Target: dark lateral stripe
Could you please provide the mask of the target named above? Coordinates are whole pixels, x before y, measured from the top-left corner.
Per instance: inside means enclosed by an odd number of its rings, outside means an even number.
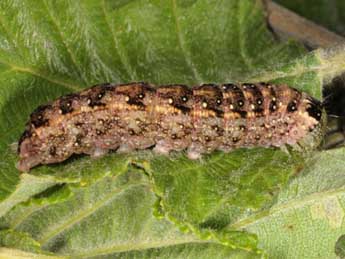
[[[132,98],[130,98],[127,103],[127,104],[136,106],[140,108],[144,108],[146,107],[142,102]]]
[[[275,88],[271,86],[269,89],[270,89],[270,95],[271,97],[275,97],[276,99],[276,93],[274,89]]]
[[[238,114],[239,114],[241,118],[246,118],[247,116],[247,111],[241,110],[236,109],[236,110],[231,111]]]
[[[252,91],[255,97],[262,97],[262,94],[259,88],[254,84],[243,84],[247,87],[246,90]]]
[[[242,89],[236,85],[233,85],[233,88],[232,86],[231,91],[236,95],[234,96],[242,98],[244,99],[245,97]]]
[[[40,119],[35,119],[30,122],[36,127],[34,128],[38,128],[42,126],[46,126],[49,125],[49,120],[47,119],[43,119],[44,118]]]
[[[260,117],[264,116],[264,109],[262,108],[256,108],[254,111],[256,117]]]
[[[214,113],[215,111],[216,117],[220,118],[224,118],[224,112],[221,110],[215,109],[211,109]]]
[[[89,104],[90,107],[101,106],[106,106],[106,104],[99,101],[96,101],[91,99],[91,102]]]
[[[226,83],[228,84],[223,84],[221,85],[221,89],[225,91],[229,91],[235,86],[237,85],[230,83]]]
[[[190,113],[191,109],[189,107],[185,107],[185,106],[179,104],[175,104],[174,106],[173,104],[173,107],[179,110],[183,113],[186,114]]]
[[[264,97],[263,99],[263,95],[259,88],[254,84],[242,84],[247,87],[246,88],[245,90],[249,92],[252,92],[255,102],[255,105],[259,105],[257,104],[257,100],[259,100],[259,98],[262,102],[263,104]]]
[[[113,85],[109,83],[106,83],[102,84],[98,87],[100,87],[100,90],[103,95],[108,91],[113,91],[116,87],[118,85]]]
[[[62,114],[66,114],[71,112],[73,111],[72,104],[73,100],[79,98],[79,94],[69,94],[60,99],[59,104],[59,109],[61,110]]]
[[[308,108],[307,107],[307,111],[309,115],[310,116],[314,118],[318,121],[320,121],[322,116],[322,107],[321,103],[317,101],[318,102],[311,101]]]
[[[270,113],[272,113],[276,111],[277,109],[277,101],[272,101],[274,100],[270,101],[269,108]],[[276,91],[275,93],[274,87],[270,87],[269,90],[270,88],[270,97],[271,99],[276,98]]]
[[[25,129],[25,130],[21,136],[18,142],[17,151],[18,155],[20,152],[20,148],[22,143],[26,138],[30,138],[32,135],[31,130],[29,129]]]
[[[322,120],[321,119],[322,114],[322,110],[319,108],[321,107],[316,105],[312,103],[311,102],[310,107],[307,108],[307,111],[309,115],[310,116],[314,118],[318,121]]]
[[[45,110],[52,109],[52,106],[50,105],[41,105],[35,110],[34,111],[30,116],[30,123],[31,123],[37,128],[45,125],[50,121],[44,117]]]
[[[38,113],[36,114],[41,114],[48,109],[52,109],[52,105],[51,104],[47,104],[45,105],[41,105],[36,108],[32,113],[32,115]]]
[[[236,85],[234,85],[231,90],[231,91],[233,94],[233,104],[234,104],[236,108],[235,110],[240,110],[240,108],[244,106],[246,101],[246,99],[244,93],[242,89]]]
[[[288,103],[287,107],[287,111],[291,113],[294,112],[298,111],[297,110],[297,104],[293,101],[292,101]]]
[[[255,98],[256,101],[260,99],[262,102],[262,104],[264,100],[263,95],[259,88],[258,87],[254,85],[254,88],[250,88],[253,90]]]

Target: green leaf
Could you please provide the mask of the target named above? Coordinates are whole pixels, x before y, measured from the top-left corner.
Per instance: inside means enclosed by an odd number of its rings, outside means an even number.
[[[345,2],[341,0],[317,0],[312,3],[307,0],[274,0],[279,3],[302,16],[307,18],[340,34],[345,35]]]
[[[54,204],[32,204],[28,206],[21,205],[17,207],[0,220],[2,228],[12,229],[7,231],[14,234],[5,236],[10,240],[2,244],[9,247],[13,247],[12,242],[16,240],[23,240],[21,233],[27,233],[25,237],[28,241],[17,247],[31,251],[32,249],[24,248],[34,241],[35,247],[47,252],[52,252],[56,255],[62,255],[71,258],[108,258],[112,256],[150,258],[154,257],[165,258],[180,258],[201,256],[206,253],[213,258],[223,258],[231,255],[235,258],[245,258],[251,253],[236,250],[205,240],[201,240],[191,234],[182,233],[166,220],[155,219],[152,214],[152,206],[156,199],[150,189],[150,185],[145,175],[141,173],[130,172],[113,177],[106,177],[85,188],[74,188],[74,195],[69,200]]]

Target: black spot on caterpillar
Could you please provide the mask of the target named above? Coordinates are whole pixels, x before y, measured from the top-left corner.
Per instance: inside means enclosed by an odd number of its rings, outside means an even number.
[[[170,85],[155,87],[149,84],[135,82],[127,84],[109,84],[97,85],[83,91],[58,98],[50,103],[39,107],[33,112],[19,141],[18,151],[20,160],[17,166],[20,171],[27,171],[36,165],[60,162],[75,154],[81,153],[99,156],[110,150],[125,152],[153,147],[154,152],[167,154],[173,150],[177,151],[187,149],[188,156],[192,159],[199,158],[201,154],[219,150],[226,152],[240,147],[271,146],[294,145],[321,127],[322,104],[307,94],[285,85],[276,85],[264,83],[246,84],[206,84],[190,88],[184,85]]]

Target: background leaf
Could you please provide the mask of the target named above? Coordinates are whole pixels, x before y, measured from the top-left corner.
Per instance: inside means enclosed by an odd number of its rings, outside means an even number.
[[[317,0],[312,3],[307,0],[273,0],[276,2],[286,7],[302,16],[307,18],[336,32],[342,35],[345,35],[345,2],[341,0]]]

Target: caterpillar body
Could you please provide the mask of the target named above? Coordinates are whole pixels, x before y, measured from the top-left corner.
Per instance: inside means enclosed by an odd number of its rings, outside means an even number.
[[[310,134],[315,134],[320,128],[322,113],[322,103],[307,94],[286,85],[277,85],[265,83],[243,84],[204,84],[190,88],[180,84],[155,87],[147,83],[135,82],[127,84],[107,84],[97,85],[80,92],[63,96],[47,104],[40,106],[32,113],[18,144],[19,161],[16,167],[22,171],[27,171],[39,164],[57,163],[65,160],[73,154],[88,154],[95,157],[103,155],[108,151],[129,152],[133,150],[151,148],[156,152],[166,154],[173,150],[179,151],[186,149],[190,159],[198,159],[201,154],[219,150],[226,152],[241,147],[261,146],[266,147],[273,146],[278,147],[286,144],[294,145]]]

